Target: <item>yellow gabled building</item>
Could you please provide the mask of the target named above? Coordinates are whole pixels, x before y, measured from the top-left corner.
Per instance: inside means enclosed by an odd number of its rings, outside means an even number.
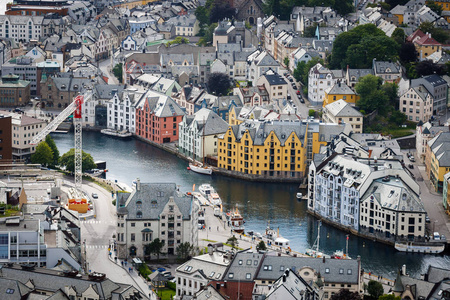
[[[450,171],[450,132],[442,132],[436,136],[428,142],[426,148],[425,163],[426,173],[435,190],[435,191],[442,192],[443,188],[444,175]]]
[[[304,177],[306,169],[314,154],[319,153],[320,147],[330,141],[333,136],[345,131],[346,125],[326,124],[315,122],[297,122],[269,121],[264,122],[253,120],[247,120],[239,125],[230,126],[225,134],[218,138],[218,167],[226,170],[243,174],[253,175],[257,178],[299,179]]]
[[[359,95],[343,82],[338,81],[334,86],[333,86],[327,89],[324,93],[325,93],[323,101],[323,107],[334,102],[339,100],[343,100],[348,103],[355,105],[357,101],[358,99],[359,101]]]

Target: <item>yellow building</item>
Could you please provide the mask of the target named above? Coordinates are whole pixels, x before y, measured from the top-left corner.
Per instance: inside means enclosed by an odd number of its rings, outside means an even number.
[[[247,120],[239,125],[230,126],[226,133],[218,139],[218,167],[230,171],[252,175],[258,178],[273,178],[296,179],[303,178],[307,167],[314,154],[318,153],[321,146],[326,144],[335,135],[344,131],[345,125],[317,123],[319,122],[288,122],[278,121],[264,122]]]
[[[343,100],[346,102],[354,105],[359,99],[359,95],[358,95],[349,87],[343,82],[339,81],[331,87],[326,90],[325,89],[325,93],[323,101],[323,107],[334,102],[339,100]]]
[[[155,2],[158,0],[140,0],[136,1],[132,1],[116,5],[113,7],[127,8],[131,10],[132,9],[138,6],[145,6],[149,3]]]
[[[450,0],[438,0],[434,1],[434,3],[441,6],[442,7],[442,11],[450,11]]]
[[[426,151],[425,164],[427,176],[428,176],[436,191],[441,192],[443,191],[443,187],[444,175],[450,171],[450,132],[442,132],[431,140],[428,143]]]

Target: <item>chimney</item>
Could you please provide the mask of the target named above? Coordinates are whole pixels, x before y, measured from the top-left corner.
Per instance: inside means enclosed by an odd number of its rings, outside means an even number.
[[[327,262],[326,261],[325,255],[323,258],[323,263]]]
[[[137,178],[136,183],[136,190],[139,191],[140,191],[141,187],[140,178]]]
[[[286,275],[283,275],[283,282],[286,282]]]
[[[213,247],[211,244],[208,244],[208,254],[212,256],[214,252],[214,248]]]

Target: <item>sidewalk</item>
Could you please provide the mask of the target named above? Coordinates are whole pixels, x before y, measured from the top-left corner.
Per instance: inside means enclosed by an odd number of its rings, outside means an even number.
[[[135,283],[135,287],[136,287],[143,293],[148,296],[150,300],[158,300],[157,295],[149,287],[149,283],[143,277],[139,276],[139,272],[131,264],[124,260],[119,259],[115,256],[114,245],[115,244],[111,244],[110,247],[111,251],[109,251],[110,255],[108,255],[109,259],[111,263],[120,267],[126,271],[130,277]]]

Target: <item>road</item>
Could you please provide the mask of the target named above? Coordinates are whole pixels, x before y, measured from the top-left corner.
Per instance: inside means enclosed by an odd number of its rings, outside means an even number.
[[[104,76],[108,77],[108,84],[115,84],[115,85],[119,84],[118,80],[117,79],[112,73],[112,68],[115,67],[111,65],[111,59],[105,59],[107,60],[100,61],[98,65]]]

